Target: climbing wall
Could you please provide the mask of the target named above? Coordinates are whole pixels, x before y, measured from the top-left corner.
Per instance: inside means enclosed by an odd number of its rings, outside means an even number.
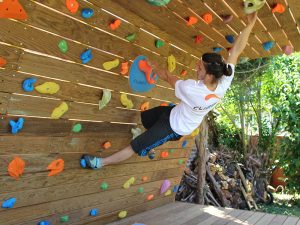
[[[174,189],[179,182],[187,159],[194,142],[192,136],[176,142],[169,142],[156,149],[156,156],[152,161],[146,157],[134,156],[127,161],[95,171],[82,169],[79,162],[83,153],[95,154],[105,157],[128,145],[132,137],[131,128],[141,127],[140,116],[140,108],[143,103],[149,102],[150,108],[163,104],[178,103],[173,90],[166,82],[159,80],[155,88],[145,93],[133,93],[128,84],[128,74],[123,71],[121,63],[128,62],[129,66],[138,55],[144,55],[166,68],[167,57],[173,55],[176,59],[176,68],[174,72],[182,79],[193,78],[197,61],[202,53],[218,48],[225,58],[229,47],[233,46],[225,39],[226,34],[234,37],[245,25],[245,20],[240,20],[243,14],[239,1],[207,0],[171,1],[168,5],[161,7],[153,7],[145,1],[107,0],[38,0],[26,0],[12,1],[15,5],[18,1],[22,7],[2,7],[0,3],[0,183],[0,203],[5,208],[0,208],[0,225],[59,224],[104,224],[117,220],[121,217],[135,214],[174,201]],[[283,14],[272,13],[271,8],[275,2],[269,1],[259,13],[260,19],[243,54],[244,57],[254,58],[282,53],[282,47],[289,45],[299,51],[299,28],[296,23],[300,13],[298,0],[278,1],[283,4],[290,3]],[[21,84],[29,78],[35,79],[34,87],[48,82],[55,82],[59,87],[58,93],[44,94],[37,91],[25,91]],[[51,118],[53,110],[64,102],[69,109],[58,119]],[[99,105],[102,101],[104,89],[111,91],[111,100],[99,111]],[[24,118],[24,125],[16,134],[12,134],[10,124],[17,125],[20,118]],[[124,92],[133,103],[133,108],[125,106],[119,101]],[[48,167],[54,160],[63,160],[63,168],[61,161],[53,171],[57,173],[50,177]],[[119,59],[120,65],[107,71],[103,63]],[[88,49],[91,50],[92,57],[91,61],[82,61],[80,55]],[[273,40],[274,46],[268,51],[263,50],[262,43]],[[167,179],[171,182],[168,191],[161,194],[160,189]],[[220,15],[232,15],[232,21],[225,25]],[[136,180],[128,189],[122,186],[133,176]],[[206,13],[212,15],[212,22],[206,21],[200,17]],[[25,162],[24,174],[17,178],[22,171],[21,160],[14,160],[17,156]],[[187,27],[187,17],[192,24],[192,17],[196,17],[198,22]],[[93,9],[93,15],[87,10],[83,19],[81,13],[84,9]],[[104,148],[107,141],[112,145],[108,148]],[[77,1],[79,6],[78,11],[75,10]],[[8,16],[16,19],[1,18]],[[71,4],[68,10],[66,2]]]

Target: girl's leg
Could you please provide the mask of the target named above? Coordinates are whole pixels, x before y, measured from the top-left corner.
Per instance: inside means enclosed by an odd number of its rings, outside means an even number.
[[[135,153],[130,145],[120,151],[108,157],[102,159],[103,166],[105,166],[111,164],[117,163],[125,160],[129,158]]]

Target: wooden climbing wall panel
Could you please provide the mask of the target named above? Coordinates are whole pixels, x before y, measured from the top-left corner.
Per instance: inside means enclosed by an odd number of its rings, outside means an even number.
[[[195,78],[195,67],[203,52],[211,52],[213,47],[222,47],[221,55],[226,58],[227,54],[226,48],[233,46],[225,40],[224,35],[237,35],[245,26],[246,22],[239,2],[234,0],[172,1],[164,7],[153,7],[145,1],[125,0],[78,0],[79,8],[77,13],[71,14],[66,7],[65,0],[18,0],[28,15],[28,20],[17,20],[0,18],[0,57],[7,59],[7,64],[0,69],[0,203],[14,196],[17,200],[13,209],[0,209],[0,225],[38,224],[41,220],[49,220],[53,224],[59,224],[62,216],[69,216],[68,224],[104,224],[118,219],[118,213],[124,209],[131,215],[174,201],[174,192],[169,196],[159,195],[159,189],[164,179],[171,180],[172,187],[179,183],[184,167],[183,163],[189,156],[190,150],[194,146],[193,138],[187,137],[187,147],[183,150],[181,141],[169,142],[157,148],[154,161],[144,157],[134,156],[124,162],[95,171],[81,169],[79,161],[83,152],[106,157],[128,145],[132,138],[131,129],[135,127],[141,127],[140,114],[140,105],[145,102],[149,102],[151,108],[164,103],[178,103],[173,90],[166,82],[160,80],[155,88],[145,93],[133,93],[128,84],[128,76],[122,76],[120,66],[109,71],[103,69],[102,63],[116,59],[131,63],[139,55],[144,55],[165,68],[168,55],[174,55],[177,61],[174,73],[179,77],[183,70],[187,70],[187,75],[181,79]],[[282,53],[281,47],[291,44],[297,52],[300,48],[299,41],[299,21],[300,9],[297,0],[269,0],[259,13],[259,21],[242,56],[251,58],[264,57]],[[61,86],[57,94],[47,95],[36,92],[23,92],[22,83],[26,78],[36,78],[37,85],[53,81]],[[26,164],[24,175],[19,180],[15,180],[7,174],[7,165],[16,156],[22,157]],[[57,158],[64,158],[65,166],[64,172],[52,177],[48,177],[47,165]],[[63,101],[68,104],[69,109],[59,120],[49,118],[53,109]],[[21,117],[25,118],[24,128],[16,135],[11,135],[9,121],[16,120]],[[112,99],[106,107],[99,111],[98,104],[106,88],[112,92]],[[134,103],[134,107],[128,111],[120,102],[120,95],[125,92]],[[92,49],[93,60],[83,66],[79,55],[88,48]],[[272,14],[271,9],[276,2],[286,5],[286,11],[282,14]],[[81,18],[80,11],[85,8],[93,8],[94,16],[89,19]],[[129,190],[122,188],[123,183],[133,176],[137,179],[135,183]],[[189,15],[199,18],[198,23],[190,27],[186,26],[186,19]],[[68,52],[62,53],[57,45],[62,39],[68,42]],[[266,41],[275,41],[275,46],[269,51],[264,51],[261,44]],[[108,25],[116,19],[121,19],[122,25],[113,32]],[[214,21],[209,25],[200,18],[205,13],[211,13]],[[224,25],[220,15],[234,14],[231,23]],[[99,216],[92,217],[88,214],[92,208],[99,208]],[[78,133],[72,132],[73,126],[80,123],[83,129]],[[166,43],[162,48],[156,48],[154,42],[159,39]],[[134,42],[127,41],[125,37],[132,33],[137,34]],[[110,149],[102,149],[102,142],[111,141],[112,145]],[[197,44],[193,41],[196,35],[203,35],[203,41]],[[109,184],[108,190],[101,190],[100,186],[104,182]],[[149,194],[154,194],[154,200],[149,201],[145,200]],[[161,157],[163,152],[169,152],[168,158]],[[148,176],[147,182],[140,179],[144,176]],[[137,192],[142,186],[144,193]]]

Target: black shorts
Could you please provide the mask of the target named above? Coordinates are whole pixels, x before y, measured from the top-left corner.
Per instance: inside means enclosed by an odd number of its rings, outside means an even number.
[[[154,148],[163,144],[168,141],[174,141],[179,140],[182,136],[173,131],[170,125],[169,119],[171,111],[174,106],[160,106],[141,112],[141,120],[143,125],[147,130],[133,140],[130,143],[133,150],[140,156],[146,156],[150,150]]]

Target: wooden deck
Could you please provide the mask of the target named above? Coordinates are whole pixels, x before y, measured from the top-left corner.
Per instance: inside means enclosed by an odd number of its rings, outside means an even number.
[[[219,208],[211,206],[204,206],[185,203],[175,202],[136,215],[110,224],[108,225],[132,225],[136,223],[138,224],[155,225],[253,225],[291,225],[300,225],[300,218],[296,217],[281,215],[269,214],[258,212],[242,210],[238,210],[229,208]]]

